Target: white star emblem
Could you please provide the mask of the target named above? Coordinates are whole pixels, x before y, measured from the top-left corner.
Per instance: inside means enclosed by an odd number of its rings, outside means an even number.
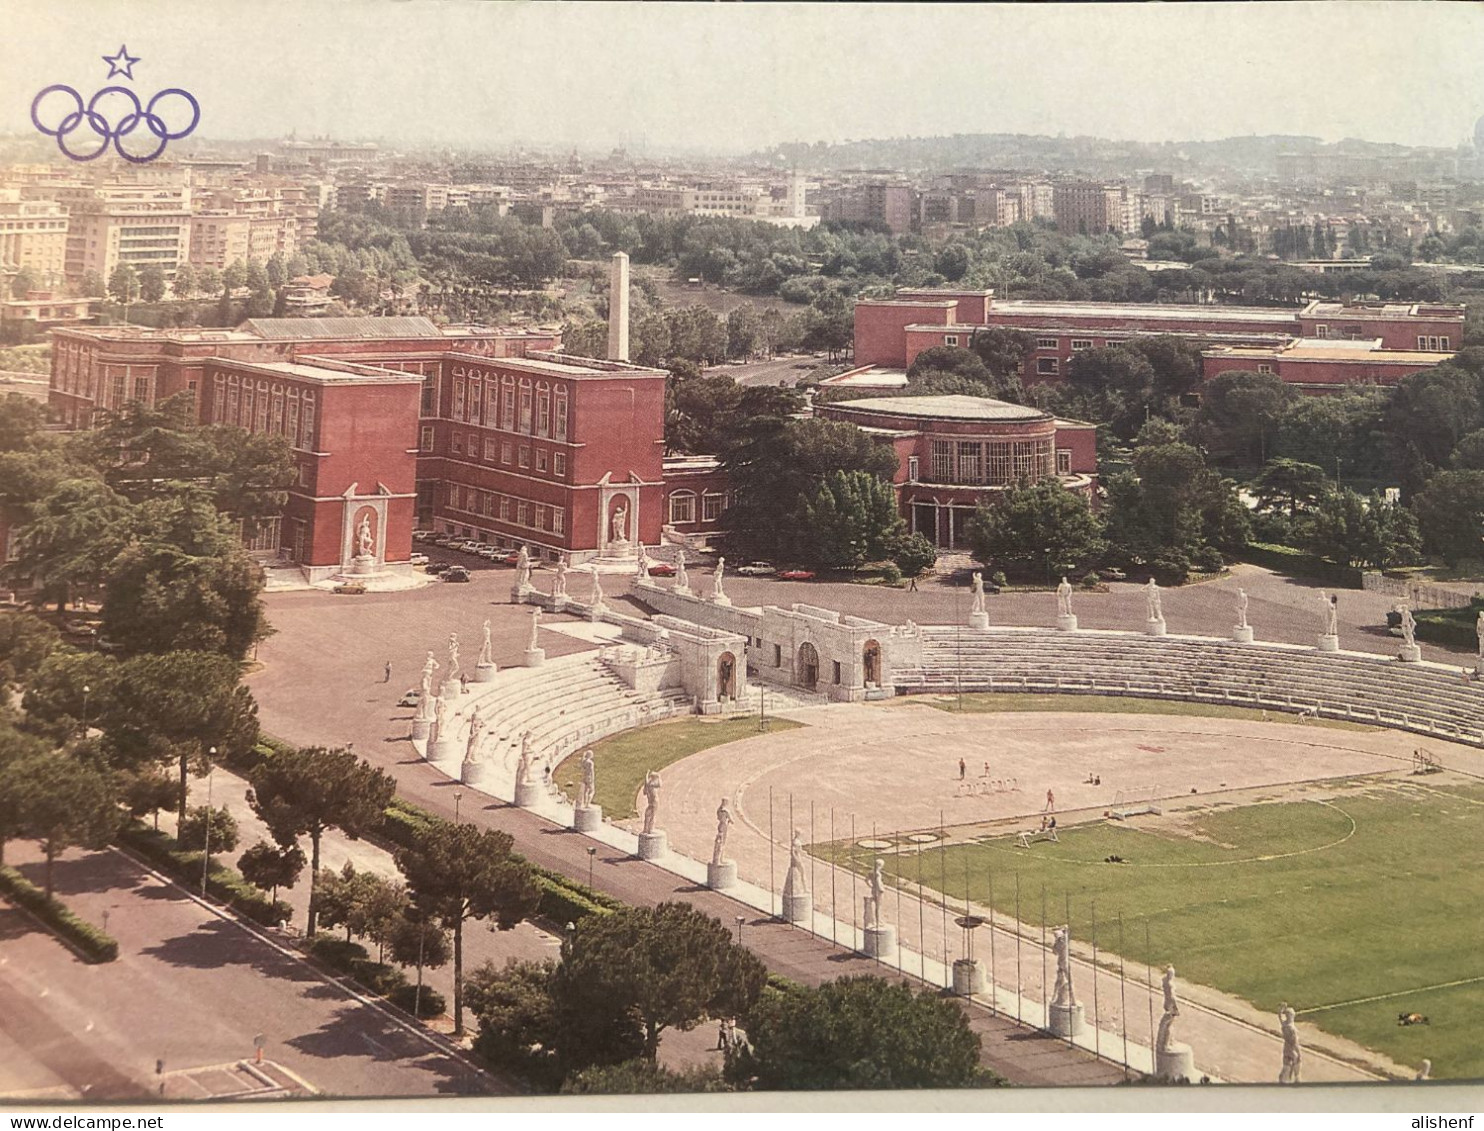
[[[130,56],[122,44],[115,56],[102,56],[103,61],[109,64],[110,68],[108,79],[120,75],[132,80],[132,66],[139,61],[139,57]]]

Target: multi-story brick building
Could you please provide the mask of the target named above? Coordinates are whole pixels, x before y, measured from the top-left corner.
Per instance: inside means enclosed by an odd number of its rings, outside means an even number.
[[[1127,230],[1127,187],[1122,185],[1078,181],[1053,185],[1053,215],[1059,230],[1073,234],[1099,235],[1111,231]]]

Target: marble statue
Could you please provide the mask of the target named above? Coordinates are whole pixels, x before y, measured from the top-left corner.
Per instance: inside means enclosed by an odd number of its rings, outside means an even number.
[[[469,734],[465,757],[465,761],[476,761],[477,742],[486,725],[483,719],[476,713],[472,713],[469,728]]]
[[[437,736],[440,741],[445,737],[449,723],[449,705],[447,699],[441,696],[436,699],[435,714]]]
[[[526,784],[528,781],[531,762],[530,732],[526,731],[522,736],[519,756],[514,780],[517,787]]]
[[[1291,1006],[1285,1004],[1279,1010],[1280,1028],[1283,1041],[1282,1066],[1278,1079],[1279,1084],[1296,1084],[1300,1082],[1302,1053],[1295,1022],[1295,1013]]]
[[[723,585],[724,579],[726,558],[723,556],[718,558],[718,562],[714,573],[712,595],[714,601],[725,597]]]
[[[530,638],[527,649],[529,651],[534,651],[538,649],[539,645],[539,631],[542,615],[542,609],[538,606],[533,609],[532,614]]]
[[[985,596],[982,572],[976,571],[972,574],[972,600],[971,613],[986,613]]]
[[[884,878],[884,858],[877,857],[874,867],[868,878],[868,894],[865,904],[864,928],[875,928],[881,926],[881,909],[886,886]]]
[[[804,860],[805,854],[801,833],[797,828],[792,834],[789,863],[782,894],[785,900],[795,897],[810,894]]]
[[[1147,620],[1152,621],[1160,621],[1164,619],[1162,613],[1162,601],[1161,590],[1155,579],[1151,577],[1145,587],[1147,610]]]
[[[1238,588],[1236,597],[1237,627],[1242,628],[1248,627],[1247,617],[1248,605],[1248,598],[1244,589]]]
[[[627,526],[627,507],[619,507],[613,511],[611,519],[611,542],[626,542]]]
[[[1332,598],[1321,590],[1320,599],[1323,604],[1323,612],[1324,634],[1330,636],[1337,636],[1338,632],[1337,621],[1337,598]]]
[[[591,602],[592,608],[598,608],[604,606],[604,593],[602,588],[600,574],[596,565],[590,567],[593,580],[593,588]]]
[[[492,655],[491,626],[490,620],[486,619],[483,624],[482,629],[483,634],[481,647],[477,663],[480,667],[493,664]]]
[[[677,553],[676,576],[676,588],[683,590],[689,589],[688,575],[686,569],[686,559],[683,549]],[[1481,655],[1484,655],[1484,613],[1481,613]]]
[[[456,632],[451,632],[448,641],[448,651],[450,660],[448,680],[456,679],[460,670],[460,644]]]
[[[372,532],[369,514],[363,514],[357,533],[357,556],[364,557],[373,557],[375,552],[375,540]]]
[[[516,566],[516,587],[525,588],[530,586],[532,565],[529,553],[526,546],[522,545],[518,552]]]
[[[648,771],[642,788],[646,799],[646,805],[643,817],[643,833],[648,834],[653,833],[659,800],[659,794],[662,784],[660,774],[656,771]]]
[[[1058,615],[1068,617],[1072,615],[1072,603],[1073,588],[1064,575],[1057,589],[1058,607]]]
[[[1476,635],[1479,642],[1478,654],[1481,659],[1484,659],[1484,610],[1481,610],[1476,619]]]
[[[1171,1029],[1174,1021],[1180,1014],[1179,1006],[1175,996],[1174,987],[1175,971],[1173,965],[1167,965],[1162,979],[1163,1001],[1163,1013],[1158,1028],[1156,1042],[1156,1051],[1163,1052],[1171,1051]]]
[[[436,660],[433,652],[429,650],[422,670],[421,681],[421,698],[424,703],[428,702],[432,697],[432,681],[435,673],[441,667]]]
[[[552,593],[553,597],[565,597],[567,593],[568,556],[564,554],[559,557],[555,570],[555,576]]]
[[[713,847],[712,864],[719,865],[723,862],[725,845],[730,825],[733,819],[724,797],[717,810],[717,829]]]
[[[587,808],[592,806],[595,793],[595,767],[593,751],[589,749],[583,755],[580,761],[581,776],[578,790],[577,807]]]
[[[1403,602],[1399,607],[1401,618],[1400,626],[1402,631],[1405,647],[1415,647],[1415,635],[1416,623],[1409,606]]]
[[[1052,950],[1057,962],[1053,995],[1053,1005],[1070,1008],[1076,1005],[1072,984],[1070,953],[1070,927],[1062,927],[1055,930],[1053,940]]]
[[[636,565],[636,578],[640,581],[646,581],[650,580],[649,568],[650,563],[644,545],[641,543],[638,548],[638,553]]]

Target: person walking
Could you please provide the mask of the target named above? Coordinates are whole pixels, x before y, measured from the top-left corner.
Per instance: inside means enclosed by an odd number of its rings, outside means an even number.
[[[390,661],[387,661],[385,665],[384,679],[383,683],[390,683],[392,672],[392,666]]]
[[[909,578],[908,589],[909,592],[918,592],[918,576],[915,574]]]
[[[966,764],[965,760],[961,758],[959,761],[959,765],[960,781],[964,780],[966,776]]]

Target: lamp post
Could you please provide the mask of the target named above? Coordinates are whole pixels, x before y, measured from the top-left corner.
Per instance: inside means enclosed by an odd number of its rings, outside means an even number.
[[[90,686],[86,684],[82,687],[83,699],[82,737],[86,739],[89,728],[88,723],[88,701],[90,693]]]
[[[589,846],[587,850],[589,862],[588,875],[588,886],[591,891],[593,887],[593,873],[595,856],[597,851],[596,846]]]
[[[741,915],[736,915],[737,937],[737,942],[740,947],[742,941],[742,933],[745,920],[745,916]]]
[[[204,843],[201,891],[203,897],[207,895],[210,857],[210,838],[212,814],[212,789],[214,773],[208,773],[208,796],[204,824]],[[213,763],[217,754],[217,748],[213,746],[209,748],[209,757]]]
[[[460,804],[463,794],[462,789],[456,789],[453,794],[455,802],[455,824],[461,823],[459,813]]]

